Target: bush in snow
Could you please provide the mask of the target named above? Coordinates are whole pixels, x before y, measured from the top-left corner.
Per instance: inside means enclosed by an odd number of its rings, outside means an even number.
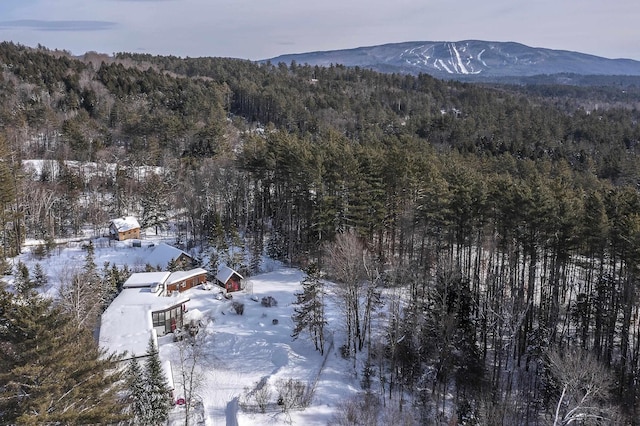
[[[232,304],[232,307],[236,313],[236,314],[241,315],[243,315],[244,311],[244,304],[236,301],[235,300]]]
[[[277,403],[286,414],[290,409],[295,407],[300,408],[306,407],[310,404],[312,397],[312,389],[300,380],[294,380],[290,378],[286,380],[282,379],[278,380],[275,385],[278,395]]]
[[[273,307],[277,306],[277,301],[274,297],[270,296],[266,296],[268,297],[263,297],[261,301],[262,306],[269,307]]]
[[[266,413],[269,405],[273,403],[272,396],[273,398],[273,393],[270,387],[266,383],[265,377],[263,379],[255,383],[251,391],[248,386],[244,388],[244,393],[239,402],[241,408],[247,412],[255,412]]]

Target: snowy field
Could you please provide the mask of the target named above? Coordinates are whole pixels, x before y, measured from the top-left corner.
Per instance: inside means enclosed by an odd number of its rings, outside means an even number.
[[[293,325],[291,318],[295,291],[299,290],[303,275],[299,270],[282,268],[271,272],[251,277],[254,298],[248,291],[233,293],[233,301],[244,303],[244,315],[238,315],[232,307],[232,301],[216,298],[217,291],[209,291],[196,288],[190,291],[189,314],[206,324],[205,336],[206,358],[203,362],[204,372],[204,385],[199,393],[203,401],[206,424],[217,425],[233,424],[234,416],[239,425],[276,424],[326,425],[336,405],[343,401],[347,395],[357,392],[354,386],[349,386],[345,372],[349,370],[347,362],[337,357],[335,347],[328,353],[326,366],[321,370],[324,359],[306,339],[301,338],[293,343],[290,336]],[[271,404],[265,414],[247,413],[240,410],[235,414],[238,399],[242,402],[242,394],[254,389],[259,381],[272,388],[273,403],[276,399],[275,384],[280,380],[298,380],[311,386],[318,380],[311,406],[302,411],[294,409],[288,413],[283,413],[276,404]],[[169,335],[159,339],[161,359],[171,359],[175,369],[179,362],[177,346]],[[266,296],[273,296],[279,304],[274,307],[263,307],[259,301]]]
[[[304,272],[270,263],[267,272],[250,277],[247,290],[234,293],[232,301],[220,297],[218,287],[206,290],[199,286],[185,292],[189,297],[187,318],[200,320],[204,327],[200,330],[204,352],[199,364],[202,381],[196,392],[203,404],[192,424],[221,425],[326,425],[339,404],[359,390],[359,383],[352,373],[348,362],[340,357],[337,349],[343,342],[336,311],[330,297],[327,311],[328,329],[327,348],[335,335],[335,343],[323,357],[303,334],[296,342],[291,339],[294,293],[300,290]],[[50,282],[43,292],[55,298],[60,281],[72,271],[82,267],[86,253],[77,241],[60,248],[50,257],[37,259],[26,250],[19,258],[32,270],[35,263],[40,263],[47,273]],[[95,262],[100,270],[106,261],[122,267],[125,263],[132,270],[140,270],[144,265],[144,258],[150,252],[149,243],[161,242],[144,239],[141,247],[132,247],[130,242],[115,242],[95,241]],[[278,381],[291,379],[314,388],[311,404],[303,410],[294,408],[285,414],[276,403],[277,397],[276,385]],[[182,397],[179,382],[179,352],[171,334],[158,338],[161,361],[171,360],[176,388],[175,397]],[[265,413],[242,409],[245,393],[255,389],[259,382],[271,389],[271,401]],[[180,407],[175,407],[172,416],[174,424],[185,424]],[[277,307],[264,307],[260,302],[266,295],[277,299]],[[243,315],[237,315],[232,306],[233,302],[245,303]],[[5,281],[11,282],[11,277],[4,277]]]

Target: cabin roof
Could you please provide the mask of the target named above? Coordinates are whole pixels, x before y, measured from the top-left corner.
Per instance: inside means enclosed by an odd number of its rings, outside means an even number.
[[[209,273],[208,271],[202,268],[196,268],[186,271],[178,271],[171,273],[166,282],[167,285],[171,284],[187,279],[200,275]]]
[[[169,245],[165,243],[161,243],[154,247],[151,253],[147,256],[146,261],[149,265],[155,266],[159,266],[164,268],[168,265],[170,261],[178,259],[183,254],[188,257],[191,258],[189,254],[175,247]]]
[[[116,218],[111,220],[111,222],[118,232],[125,232],[134,229],[140,228],[139,222],[136,218],[131,216],[126,216],[128,217]]]
[[[234,274],[238,275],[241,279],[243,279],[242,275],[241,275],[230,267],[224,265],[219,267],[218,272],[216,276],[216,279],[223,283],[226,283]]]

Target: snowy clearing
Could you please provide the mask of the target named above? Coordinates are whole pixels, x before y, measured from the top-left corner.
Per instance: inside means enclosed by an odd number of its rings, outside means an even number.
[[[329,301],[326,314],[328,321],[327,352],[322,356],[304,335],[294,342],[291,337],[293,323],[291,319],[296,291],[300,290],[304,273],[297,269],[269,265],[270,272],[249,277],[251,283],[246,290],[235,292],[230,300],[219,296],[220,287],[200,285],[183,293],[189,297],[187,319],[199,320],[202,324],[201,332],[204,351],[198,366],[202,372],[202,382],[196,392],[202,403],[200,408],[195,408],[194,424],[219,425],[274,425],[287,424],[326,425],[339,404],[358,392],[360,386],[347,360],[342,359],[337,348],[342,340],[337,308]],[[28,246],[19,258],[31,269],[39,262],[48,275],[49,285],[42,292],[56,298],[58,285],[67,273],[81,267],[85,257],[81,241],[57,247],[53,256],[38,259],[29,253]],[[94,239],[96,264],[100,266],[107,262],[137,270],[143,267],[145,257],[151,250],[150,243],[158,244],[161,240],[144,240],[142,247],[133,247],[130,242],[109,242]],[[293,408],[285,414],[277,404],[277,383],[289,379],[301,382],[314,389],[310,405],[304,409]],[[177,399],[181,397],[178,343],[174,342],[173,333],[158,338],[161,361],[170,360],[176,389],[173,396]],[[264,414],[255,409],[243,410],[247,392],[255,390],[259,383],[271,390],[271,399]],[[184,424],[183,407],[176,406],[171,414],[172,424]],[[277,306],[263,307],[259,300],[269,295],[277,300]],[[232,307],[233,302],[245,303],[243,315],[238,315]],[[10,285],[13,277],[4,277]],[[335,345],[331,344],[335,336]]]

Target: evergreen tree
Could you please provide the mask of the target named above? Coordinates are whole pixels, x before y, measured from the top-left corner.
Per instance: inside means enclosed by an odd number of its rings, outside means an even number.
[[[120,281],[120,272],[114,263],[112,267],[109,262],[104,262],[103,267],[101,281],[101,291],[103,307],[106,309],[117,295],[118,293],[118,288],[122,286],[123,282]]]
[[[95,262],[95,248],[91,239],[88,244],[84,248],[86,251],[84,267],[84,271],[87,279],[97,281],[98,277],[97,270],[97,266]]]
[[[144,373],[136,357],[130,359],[127,365],[126,376],[126,382],[128,387],[131,409],[134,419],[134,421],[142,423],[142,419],[148,418],[147,412],[148,408],[148,396]]]
[[[220,264],[220,257],[217,251],[216,250],[212,250],[209,256],[209,270],[215,275],[217,274]]]
[[[39,287],[44,288],[48,285],[48,278],[41,264],[40,263],[36,263],[34,267],[33,274],[33,282],[35,287]]]
[[[162,178],[153,172],[142,186],[140,194],[142,210],[141,227],[144,228],[154,227],[157,236],[158,228],[164,226],[167,221],[167,211],[169,196],[169,187]]]
[[[174,272],[179,271],[183,269],[182,264],[175,259],[170,259],[170,260],[167,265],[167,271],[172,272]]]
[[[296,299],[294,311],[292,318],[295,325],[292,335],[293,340],[297,339],[302,332],[307,330],[317,350],[324,355],[324,327],[327,323],[325,315],[324,292],[320,270],[316,264],[310,264],[305,271],[306,275],[302,283],[302,293],[296,293]]]
[[[159,356],[159,353],[152,339],[150,338],[146,354],[147,355],[144,366],[144,379],[146,396],[145,403],[146,407],[143,407],[143,416],[139,419],[143,425],[151,425],[162,424],[167,420],[170,407],[169,390],[167,379],[163,371]]]
[[[0,239],[0,250],[3,257],[14,256],[20,253],[20,248],[23,240],[21,207],[19,209],[19,176],[18,171],[20,162],[15,161],[15,157],[10,151],[5,141],[4,135],[0,135]]]
[[[14,286],[16,293],[22,297],[27,297],[33,288],[33,283],[30,277],[30,273],[28,267],[22,261],[18,261],[16,266],[15,277],[15,281]]]
[[[217,250],[222,251],[226,250],[228,247],[225,237],[224,226],[223,226],[220,214],[217,212],[213,212],[208,214],[209,218],[208,223],[208,228],[207,232],[209,244],[216,248]]]
[[[114,356],[107,356],[99,350],[90,332],[76,326],[71,318],[49,300],[34,296],[28,304],[17,301],[14,296],[0,289],[0,401],[0,424],[38,425],[45,424],[103,424],[114,423],[124,419],[123,407],[118,398],[120,375],[112,366],[118,359]]]

